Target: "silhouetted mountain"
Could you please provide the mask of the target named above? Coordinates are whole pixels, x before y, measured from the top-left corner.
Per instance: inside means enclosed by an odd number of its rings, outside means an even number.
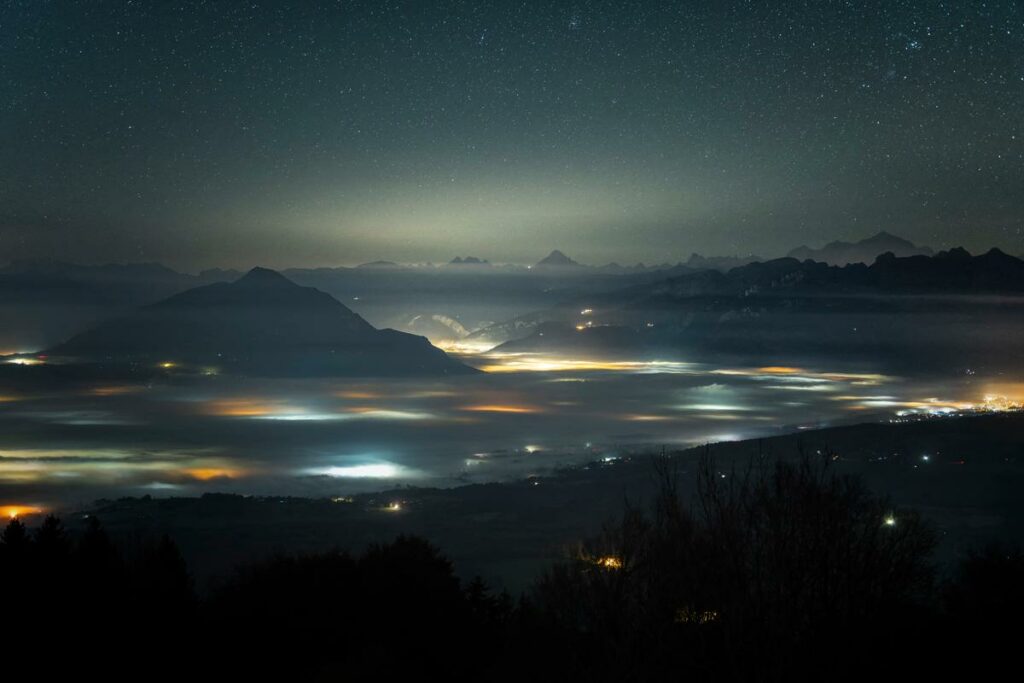
[[[835,241],[818,250],[803,245],[791,251],[786,256],[800,260],[813,260],[835,265],[845,265],[853,263],[871,264],[880,254],[891,253],[899,257],[919,255],[930,255],[934,252],[928,247],[916,245],[907,240],[882,231],[873,236],[855,243]]]
[[[579,266],[580,264],[571,259],[562,252],[556,249],[536,264],[536,267],[556,267]]]
[[[706,257],[693,252],[685,264],[686,267],[695,270],[717,270],[725,272],[734,268],[762,261],[761,257],[754,255],[750,255],[742,257],[736,256],[718,256]]]
[[[229,371],[269,375],[422,375],[469,373],[473,370],[449,358],[424,338],[391,330],[378,330],[325,292],[295,284],[276,271],[256,267],[236,282],[215,284],[194,288],[78,335],[48,351],[52,355],[125,363],[148,363],[169,362],[219,367]]]
[[[245,274],[243,272],[233,269],[212,268],[201,271],[198,275],[198,280],[203,283],[224,282],[237,280]]]

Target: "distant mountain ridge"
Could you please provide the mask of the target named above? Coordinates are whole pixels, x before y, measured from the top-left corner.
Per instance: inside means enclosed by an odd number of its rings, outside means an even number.
[[[859,263],[841,266],[787,257],[735,268],[725,273],[710,269],[598,295],[581,297],[554,308],[525,315],[473,332],[472,340],[481,344],[496,343],[501,351],[577,354],[690,354],[694,357],[710,357],[729,352],[752,359],[767,355],[799,362],[800,353],[816,356],[839,353],[868,362],[894,361],[907,364],[967,367],[999,361],[1001,369],[1024,364],[1024,348],[1016,341],[1024,336],[1024,262],[995,248],[975,257],[960,247],[929,256],[900,257],[884,253],[870,266]]]
[[[472,369],[453,360],[422,337],[391,330],[379,330],[325,292],[296,284],[274,270],[255,268],[232,283],[217,283],[191,289],[75,336],[47,351],[50,355],[118,363],[178,363],[216,366],[245,374],[291,376],[323,375],[366,376],[444,375],[473,373]]]
[[[879,255],[891,253],[898,257],[903,257],[919,255],[930,256],[935,252],[929,247],[916,245],[912,242],[883,231],[872,236],[854,243],[839,241],[830,242],[820,249],[813,249],[807,246],[802,246],[790,251],[786,256],[803,261],[810,260],[841,266],[856,263],[872,264]]]
[[[472,256],[463,257],[457,256],[450,261],[449,260],[449,265],[487,266],[491,266],[488,260]]]
[[[747,256],[718,256],[706,257],[694,252],[685,263],[685,266],[694,270],[717,270],[725,272],[734,268],[765,260],[760,257],[752,254]]]

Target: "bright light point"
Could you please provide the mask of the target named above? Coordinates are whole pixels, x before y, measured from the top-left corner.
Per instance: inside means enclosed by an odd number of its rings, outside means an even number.
[[[623,568],[623,563],[621,559],[615,556],[606,556],[598,559],[596,563],[599,566],[606,569],[617,570]]]
[[[347,466],[336,466],[318,469],[313,471],[314,474],[338,478],[390,478],[398,476],[402,469],[391,463],[368,464]]]
[[[885,526],[893,527],[896,525],[896,521],[895,517],[891,516],[887,516],[884,521]]]
[[[403,508],[402,503],[398,501],[394,501],[385,506],[384,510],[391,512],[400,512]]]
[[[541,446],[535,445],[526,445],[524,448],[525,451],[530,454],[540,451],[542,449]]]
[[[159,367],[163,369],[172,369],[176,367],[176,363],[169,361],[166,361],[159,363]]]

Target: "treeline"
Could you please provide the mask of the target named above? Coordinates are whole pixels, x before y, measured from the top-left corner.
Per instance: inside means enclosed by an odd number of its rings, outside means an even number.
[[[139,678],[331,680],[441,676],[446,680],[502,681],[541,680],[643,681],[689,678],[718,681],[848,680],[903,677],[947,679],[958,673],[972,678],[1014,657],[1024,596],[1024,555],[994,547],[966,558],[952,578],[940,581],[930,563],[936,535],[914,512],[894,509],[854,479],[834,475],[824,463],[806,459],[795,464],[778,462],[723,474],[707,459],[698,472],[696,495],[684,502],[668,462],[660,467],[661,493],[648,509],[633,508],[550,570],[519,600],[489,591],[479,580],[460,582],[451,563],[432,545],[413,536],[370,547],[358,557],[342,552],[276,557],[240,568],[206,595],[198,596],[177,546],[166,537],[126,554],[114,544],[94,517],[74,539],[53,516],[32,532],[15,518],[0,535],[0,577],[7,671],[26,669],[45,679],[63,673]]]

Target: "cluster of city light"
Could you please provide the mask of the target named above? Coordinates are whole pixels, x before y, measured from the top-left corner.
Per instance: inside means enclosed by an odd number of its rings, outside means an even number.
[[[689,607],[683,607],[676,610],[675,619],[676,623],[681,623],[702,625],[712,622],[717,621],[719,617],[719,613],[714,610],[699,610]]]
[[[614,570],[618,570],[623,568],[623,561],[619,557],[612,555],[598,557],[594,564],[605,569]]]
[[[493,353],[487,355],[484,364],[479,366],[482,371],[494,373],[538,372],[618,372],[638,374],[690,374],[694,372],[693,364],[679,361],[656,360],[646,361],[630,361],[578,359],[531,353]]]
[[[946,401],[935,398],[930,398],[920,401],[911,401],[898,404],[902,409],[896,412],[897,417],[926,416],[939,416],[969,413],[988,413],[1013,412],[1024,410],[1024,404],[1004,396],[985,395],[981,402],[955,401]]]

